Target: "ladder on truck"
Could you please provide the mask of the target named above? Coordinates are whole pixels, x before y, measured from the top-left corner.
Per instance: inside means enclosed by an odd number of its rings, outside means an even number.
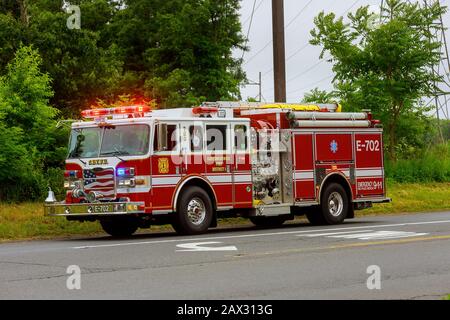
[[[310,111],[319,111],[340,112],[341,108],[340,104],[305,104],[283,103],[278,103],[274,102],[268,103],[257,102],[235,101],[218,101],[216,102],[205,102],[200,106],[205,107],[213,107],[231,109],[249,109],[282,109],[287,110]]]
[[[246,115],[246,112],[253,110],[258,110],[262,112],[265,110],[269,111],[278,110],[286,113],[286,117],[290,122],[292,128],[329,128],[333,127],[338,128],[359,128],[380,127],[379,121],[372,119],[372,114],[367,110],[360,112],[341,112],[342,108],[339,104],[335,103],[329,104],[303,104],[281,103],[242,102],[226,101],[218,101],[216,102],[205,102],[200,106],[205,108],[232,109],[235,114]]]

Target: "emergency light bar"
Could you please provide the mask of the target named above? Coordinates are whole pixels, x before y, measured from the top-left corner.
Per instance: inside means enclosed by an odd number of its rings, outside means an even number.
[[[83,110],[81,114],[83,118],[89,119],[93,119],[104,116],[121,115],[135,115],[137,114],[141,115],[148,112],[151,112],[151,108],[148,106],[125,106],[123,107],[94,109]]]
[[[219,109],[218,107],[198,106],[200,107],[195,107],[192,109],[192,113],[196,115],[205,115],[209,114],[218,113]]]

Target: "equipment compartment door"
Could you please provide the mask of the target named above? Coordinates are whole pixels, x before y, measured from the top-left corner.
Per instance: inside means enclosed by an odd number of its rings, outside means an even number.
[[[384,189],[384,179],[383,154],[382,133],[359,133],[355,135],[356,170],[356,179],[357,197],[366,196],[383,196],[385,192]]]
[[[352,133],[341,133],[338,132],[334,133],[316,133],[316,163],[350,163],[353,161],[352,148]]]
[[[313,156],[314,152],[313,145],[313,133],[299,133],[294,135],[294,145],[293,149],[294,159],[294,171],[295,197],[295,201],[310,201],[315,198],[314,175],[314,160]]]
[[[248,124],[232,124],[233,157],[232,171],[233,173],[233,189],[235,204],[235,208],[252,207],[252,183],[250,155],[250,130]]]
[[[232,207],[234,202],[233,195],[233,185],[231,168],[232,166],[232,153],[230,143],[230,123],[209,122],[205,122],[206,134],[206,176],[212,185],[217,198],[217,203],[218,207]]]

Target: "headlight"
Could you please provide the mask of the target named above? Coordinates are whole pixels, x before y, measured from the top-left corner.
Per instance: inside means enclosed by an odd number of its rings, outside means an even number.
[[[81,182],[77,180],[65,180],[64,183],[64,188],[69,189],[73,189],[81,184]]]
[[[118,181],[118,186],[123,187],[134,187],[136,183],[135,184],[135,179],[133,178],[131,179],[122,179]]]

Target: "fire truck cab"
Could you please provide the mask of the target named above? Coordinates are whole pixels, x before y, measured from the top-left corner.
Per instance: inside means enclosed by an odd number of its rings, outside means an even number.
[[[57,202],[51,191],[45,203],[45,214],[55,216],[63,216],[70,220],[85,221],[98,220],[106,232],[114,236],[129,236],[139,228],[149,227],[153,224],[171,224],[179,234],[196,234],[206,232],[208,228],[217,226],[217,218],[223,216],[246,216],[255,224],[261,226],[276,226],[299,215],[305,215],[312,224],[337,224],[354,217],[354,210],[368,208],[374,203],[387,202],[384,177],[382,129],[378,121],[372,119],[370,112],[346,113],[340,111],[340,105],[324,105],[263,104],[242,102],[211,102],[192,108],[153,110],[146,106],[132,106],[115,108],[86,110],[81,114],[85,120],[73,123],[65,169],[65,201]]]

